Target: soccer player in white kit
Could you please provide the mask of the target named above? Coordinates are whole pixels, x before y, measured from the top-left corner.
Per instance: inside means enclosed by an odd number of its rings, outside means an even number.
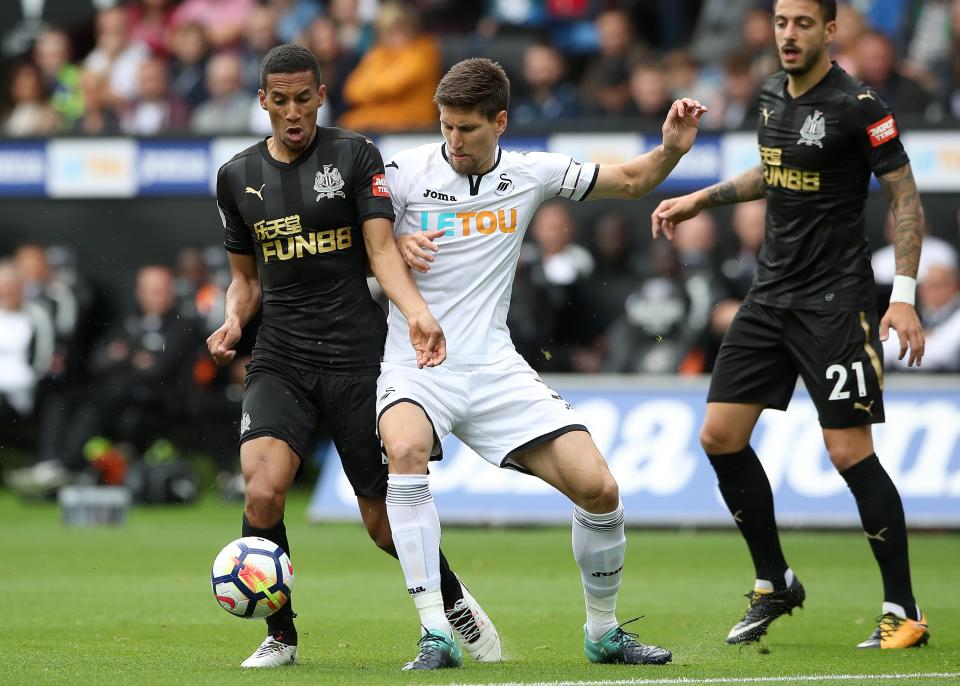
[[[559,153],[503,151],[497,143],[507,124],[510,82],[498,63],[474,57],[454,65],[441,81],[435,94],[444,141],[400,152],[384,166],[396,216],[394,231],[405,259],[416,273],[417,286],[446,333],[448,356],[444,366],[419,369],[406,338],[407,325],[400,311],[390,305],[387,340],[378,385],[378,427],[389,463],[387,511],[401,566],[424,631],[417,656],[403,669],[431,669],[460,666],[462,658],[445,614],[440,591],[439,558],[440,522],[428,483],[427,460],[440,458],[440,440],[451,432],[489,462],[537,476],[573,500],[573,553],[582,575],[586,603],[585,652],[589,661],[663,665],[673,657],[667,649],[641,644],[635,635],[622,630],[615,611],[626,542],[618,486],[583,423],[568,403],[546,386],[513,347],[506,322],[513,279],[524,233],[539,204],[555,195],[577,201],[598,198],[638,198],[657,187],[692,146],[704,107],[688,98],[674,102],[663,126],[663,143],[654,150],[622,165],[582,163]]]

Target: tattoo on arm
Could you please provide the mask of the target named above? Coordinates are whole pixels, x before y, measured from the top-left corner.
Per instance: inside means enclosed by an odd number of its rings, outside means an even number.
[[[889,201],[895,222],[895,235],[894,242],[896,265],[896,274],[916,278],[919,264],[923,235],[923,211],[911,167],[907,164],[878,178],[880,185]]]
[[[707,206],[713,207],[763,198],[766,188],[761,166],[758,166],[728,181],[721,182],[706,189],[708,201]]]

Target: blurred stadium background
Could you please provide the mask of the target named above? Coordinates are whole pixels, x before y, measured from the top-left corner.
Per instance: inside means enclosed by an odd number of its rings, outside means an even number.
[[[245,358],[218,370],[208,358],[202,340],[221,323],[227,272],[212,184],[219,165],[270,129],[266,116],[255,104],[260,59],[279,42],[299,41],[318,55],[329,92],[320,120],[374,136],[384,153],[438,138],[432,92],[444,69],[467,55],[499,59],[513,80],[513,103],[505,147],[563,151],[591,161],[619,161],[655,146],[667,103],[681,95],[699,98],[711,108],[695,148],[658,192],[638,202],[548,203],[532,224],[518,271],[510,317],[514,341],[531,364],[580,407],[621,482],[634,524],[727,524],[697,441],[706,380],[721,339],[750,283],[763,230],[762,202],[704,215],[688,224],[674,245],[649,240],[649,214],[663,196],[701,187],[757,163],[755,89],[776,66],[769,1],[743,0],[413,0],[403,4],[361,0],[5,0],[0,8],[0,463],[8,487],[26,497],[48,497],[63,483],[128,483],[142,502],[190,501],[211,489],[237,497],[235,445]],[[882,457],[900,487],[912,526],[960,527],[960,311],[957,252],[960,194],[960,0],[853,0],[841,4],[835,59],[881,94],[896,112],[928,214],[918,297],[929,341],[923,368],[906,372],[889,353],[888,424],[878,429]],[[782,519],[796,524],[853,525],[855,506],[823,453],[812,407],[800,391],[790,412],[764,418],[755,441],[777,491]],[[566,522],[567,506],[523,476],[500,473],[452,443],[433,476],[443,517],[466,522]],[[877,190],[868,201],[868,225],[881,308],[888,298],[894,266],[886,201]],[[309,507],[314,519],[354,517],[352,499],[324,447],[307,475],[325,474]]]

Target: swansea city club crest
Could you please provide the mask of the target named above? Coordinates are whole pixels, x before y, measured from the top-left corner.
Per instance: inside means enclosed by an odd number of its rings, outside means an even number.
[[[339,171],[335,166],[331,165],[325,164],[322,172],[317,172],[315,179],[314,190],[318,192],[317,201],[323,198],[331,199],[337,196],[346,198],[344,192],[341,190],[345,184]]]
[[[825,135],[825,124],[822,112],[815,110],[813,114],[807,117],[800,131],[800,138],[797,142],[798,145],[802,144],[823,148],[822,140]]]

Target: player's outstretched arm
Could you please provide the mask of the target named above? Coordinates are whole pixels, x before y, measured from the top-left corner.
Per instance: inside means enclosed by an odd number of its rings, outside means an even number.
[[[363,236],[372,271],[389,299],[394,303],[408,321],[411,342],[417,354],[418,367],[431,367],[440,365],[446,358],[445,337],[439,324],[433,316],[419,291],[394,239],[392,222],[384,218],[372,218],[363,222]]]
[[[923,212],[917,188],[910,165],[906,165],[882,175],[878,180],[890,204],[895,222],[895,236],[894,243],[896,266],[896,274],[889,307],[881,322],[880,340],[887,340],[890,327],[897,331],[900,346],[899,359],[903,359],[909,347],[908,366],[921,365],[925,344],[924,333],[915,309],[916,276],[918,271],[923,235]]]
[[[209,352],[218,365],[226,365],[236,357],[235,347],[242,335],[242,329],[258,310],[261,297],[261,289],[256,262],[253,254],[227,252],[231,271],[231,281],[226,294],[225,320],[223,325],[210,335],[206,341]]]
[[[662,128],[663,140],[658,147],[628,162],[616,165],[600,164],[595,186],[589,195],[590,199],[610,198],[631,199],[642,197],[659,186],[693,145],[701,116],[708,110],[697,101],[685,98],[676,101],[672,104]]]
[[[765,183],[761,166],[759,165],[738,176],[683,196],[667,199],[661,202],[651,215],[651,226],[653,238],[657,239],[662,232],[668,240],[673,240],[677,225],[695,216],[703,209],[759,199],[765,195]]]

